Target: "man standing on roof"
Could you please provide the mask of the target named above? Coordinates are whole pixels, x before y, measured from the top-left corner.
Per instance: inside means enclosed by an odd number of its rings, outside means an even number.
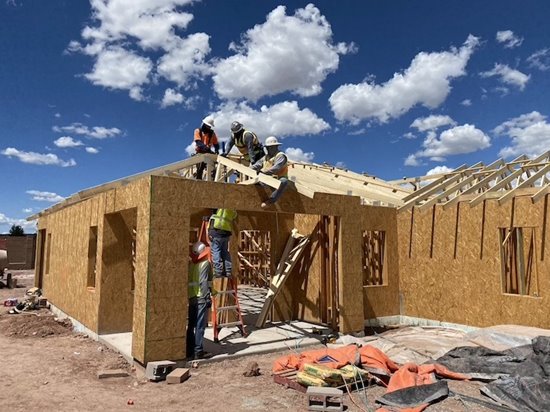
[[[237,217],[237,212],[232,209],[223,209],[219,208],[211,217],[209,222],[208,233],[211,246],[215,277],[232,277],[232,262],[229,250],[229,240],[232,234],[233,225]]]
[[[273,192],[269,199],[261,204],[261,208],[266,208],[270,205],[278,201],[288,184],[288,160],[286,155],[278,149],[280,144],[275,136],[269,136],[265,142],[265,146],[267,153],[265,156],[252,165],[252,169],[279,179],[280,183],[280,187]]]
[[[212,282],[212,266],[208,258],[209,254],[209,248],[203,243],[199,241],[193,245],[190,257],[191,261],[189,265],[188,276],[188,302],[189,302],[187,331],[186,340],[186,351],[187,357],[194,359],[202,359],[210,356],[203,349],[203,339],[208,320],[208,310],[211,306]]]
[[[233,146],[235,145],[248,164],[255,164],[264,154],[263,147],[256,134],[248,130],[245,130],[243,124],[237,121],[233,121],[231,125],[231,136],[226,149],[222,156],[226,157],[230,152]]]
[[[219,150],[220,148],[217,136],[214,131],[214,120],[212,116],[207,116],[202,121],[202,126],[194,131],[194,136],[195,150],[197,154],[212,153],[219,154]],[[206,163],[202,163],[197,166],[196,178],[202,181],[202,177],[205,167],[206,169]],[[213,146],[214,150],[211,150]]]

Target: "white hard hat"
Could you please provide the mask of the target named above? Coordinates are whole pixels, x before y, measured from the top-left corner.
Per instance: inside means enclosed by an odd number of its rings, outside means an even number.
[[[270,146],[276,146],[280,145],[280,143],[276,137],[272,136],[271,136],[267,138],[265,142],[265,146],[269,147]]]
[[[192,247],[192,252],[195,256],[199,256],[200,255],[205,251],[206,247],[206,246],[203,242],[197,241],[199,242],[195,242]]]
[[[202,121],[202,123],[208,126],[213,129],[215,127],[214,122],[214,118],[211,116],[206,116]]]

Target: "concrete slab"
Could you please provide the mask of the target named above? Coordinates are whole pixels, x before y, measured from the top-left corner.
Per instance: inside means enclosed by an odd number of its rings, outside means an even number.
[[[133,363],[132,350],[132,335],[131,331],[126,333],[120,333],[100,335],[98,337],[98,341],[113,350],[118,352],[131,364]]]

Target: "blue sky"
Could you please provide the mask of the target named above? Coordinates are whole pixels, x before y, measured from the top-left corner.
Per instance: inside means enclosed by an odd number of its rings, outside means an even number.
[[[388,179],[446,171],[464,163],[491,162],[500,157],[511,159],[523,153],[534,155],[550,149],[550,29],[550,1],[427,1],[270,1],[246,0],[224,1],[154,0],[0,0],[0,232],[6,231],[10,225],[82,189],[188,157],[193,131],[208,113],[215,117],[217,135],[227,139],[231,120],[239,120],[265,140],[270,134],[281,138],[290,158],[340,165]]]

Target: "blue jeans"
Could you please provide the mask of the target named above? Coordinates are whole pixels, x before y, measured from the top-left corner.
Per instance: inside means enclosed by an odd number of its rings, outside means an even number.
[[[231,256],[228,249],[229,240],[230,236],[216,236],[212,234],[209,236],[215,277],[221,277],[225,276],[230,277],[232,274],[232,265]]]
[[[208,318],[208,309],[209,307],[207,303],[204,299],[198,299],[194,298],[189,300],[188,320],[186,340],[186,353],[187,357],[194,357],[192,356],[203,352],[203,340]]]
[[[288,185],[289,181],[288,179],[283,177],[279,179],[280,184],[279,188],[273,191],[270,197],[265,203],[272,204],[278,201],[281,196],[286,189],[287,185]],[[259,184],[263,186],[264,187],[270,187],[262,183]]]

